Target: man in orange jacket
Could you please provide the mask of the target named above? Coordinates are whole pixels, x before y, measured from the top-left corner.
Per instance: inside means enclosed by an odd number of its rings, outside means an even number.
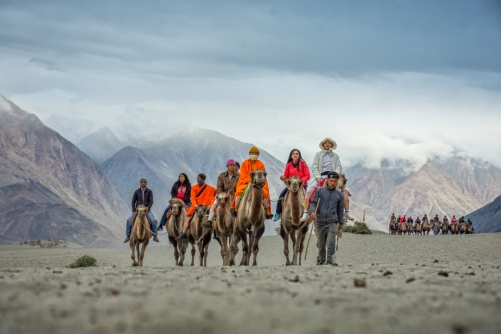
[[[197,177],[197,184],[191,187],[191,205],[186,214],[183,229],[183,233],[175,239],[183,241],[187,241],[187,237],[186,233],[189,227],[192,218],[195,211],[195,207],[200,204],[210,207],[214,202],[216,194],[216,189],[212,186],[205,183],[206,175],[201,172]]]
[[[258,159],[260,152],[257,147],[254,146],[250,148],[249,153],[250,158],[242,162],[240,169],[240,176],[236,187],[236,191],[231,212],[234,217],[236,216],[242,195],[248,184],[252,180],[250,175],[252,171],[257,170],[266,171],[264,164]],[[266,215],[266,219],[271,219],[273,216],[271,212],[271,204],[268,183],[266,179],[265,184],[262,189],[263,189],[263,203],[265,210]]]

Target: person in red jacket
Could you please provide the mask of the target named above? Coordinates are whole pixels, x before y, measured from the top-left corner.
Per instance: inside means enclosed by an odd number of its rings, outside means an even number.
[[[400,223],[404,223],[408,229],[407,219],[406,221],[406,217],[404,214],[400,219]]]
[[[296,176],[303,181],[303,187],[306,189],[308,182],[310,178],[310,172],[308,167],[306,163],[302,158],[300,151],[297,149],[293,149],[290,153],[284,173],[280,178],[283,181],[292,177]],[[288,188],[286,187],[279,196],[279,199],[277,203],[276,212],[274,216],[274,221],[279,221],[282,211],[282,198],[286,195]]]

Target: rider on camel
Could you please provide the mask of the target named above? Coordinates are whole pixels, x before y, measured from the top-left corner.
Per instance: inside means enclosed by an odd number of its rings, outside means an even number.
[[[236,190],[236,186],[240,176],[236,173],[237,167],[235,162],[233,159],[229,159],[226,164],[227,171],[220,174],[217,181],[216,199],[211,207],[207,223],[203,223],[201,224],[203,228],[211,229],[213,226],[213,220],[216,213],[217,203],[217,196],[221,193],[234,194]]]
[[[177,198],[181,200],[185,203],[186,207],[191,207],[191,185],[187,175],[185,173],[181,173],[178,178],[178,180],[173,185],[171,189],[171,198]],[[166,223],[169,219],[171,214],[171,208],[170,203],[165,210],[157,230],[162,230]]]
[[[175,239],[182,241],[187,241],[188,239],[186,233],[189,227],[190,223],[195,211],[195,207],[200,204],[206,206],[212,206],[216,195],[216,189],[212,186],[205,183],[206,175],[201,172],[197,177],[197,184],[191,187],[191,205],[189,209],[186,214],[182,234]]]
[[[130,241],[130,238],[132,226],[131,223],[133,223],[132,219],[135,219],[137,213],[136,209],[139,205],[143,205],[147,207],[147,211],[148,217],[153,234],[153,241],[159,242],[157,234],[157,222],[151,210],[153,203],[153,193],[151,189],[147,188],[147,180],[143,178],[140,181],[140,188],[135,191],[132,198],[132,209],[133,213],[128,217],[126,225],[126,238],[124,243]]]
[[[259,149],[255,146],[250,148],[249,153],[250,158],[242,162],[240,170],[240,176],[237,183],[235,195],[232,207],[230,211],[233,216],[236,217],[238,210],[241,198],[249,182],[251,182],[251,172],[257,170],[266,171],[264,164],[258,159],[260,153]],[[274,216],[271,211],[271,204],[268,183],[266,178],[265,184],[262,189],[263,191],[263,205],[265,209],[266,219],[270,219]]]
[[[312,166],[312,172],[314,179],[308,186],[305,196],[305,209],[301,221],[306,221],[309,217],[308,210],[310,197],[317,188],[323,184],[329,172],[334,171],[340,175],[342,172],[342,168],[339,157],[336,153],[332,152],[337,148],[337,144],[332,138],[324,138],[319,144],[321,151],[316,153]],[[354,220],[349,214],[349,198],[351,195],[347,187],[344,187],[343,192],[343,197],[345,212],[343,216],[350,220]]]

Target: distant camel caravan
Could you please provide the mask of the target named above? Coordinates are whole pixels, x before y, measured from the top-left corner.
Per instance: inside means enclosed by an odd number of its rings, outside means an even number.
[[[429,221],[427,214],[423,215],[422,222],[418,217],[415,222],[414,222],[410,216],[408,220],[405,215],[397,217],[393,214],[391,215],[389,226],[389,233],[392,235],[412,235],[410,234],[419,235],[429,235],[430,231],[435,235],[447,235],[449,231],[453,234],[473,234],[474,230],[470,218],[466,222],[462,216],[458,222],[454,216],[450,223],[446,215],[442,220],[437,215]]]

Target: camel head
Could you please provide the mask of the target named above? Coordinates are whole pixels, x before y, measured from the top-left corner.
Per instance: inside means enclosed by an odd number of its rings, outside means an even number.
[[[195,207],[195,213],[199,218],[203,218],[203,216],[209,213],[210,207],[200,204]]]
[[[303,184],[303,181],[296,176],[293,176],[285,181],[287,187],[291,192],[296,193],[300,190]]]
[[[347,181],[346,176],[345,178],[345,174],[340,173],[339,176],[338,182],[337,185],[337,189],[342,189],[345,185]]]
[[[229,194],[222,192],[221,193],[217,195],[217,205],[222,206],[226,205],[230,203],[230,198]]]
[[[254,170],[256,171],[252,171],[250,175],[251,178],[251,182],[254,187],[261,188],[265,185],[267,173],[263,171],[259,170]]]
[[[148,209],[147,207],[143,205],[139,205],[136,209],[137,213],[137,216],[142,217],[146,216],[147,214],[147,209]]]

